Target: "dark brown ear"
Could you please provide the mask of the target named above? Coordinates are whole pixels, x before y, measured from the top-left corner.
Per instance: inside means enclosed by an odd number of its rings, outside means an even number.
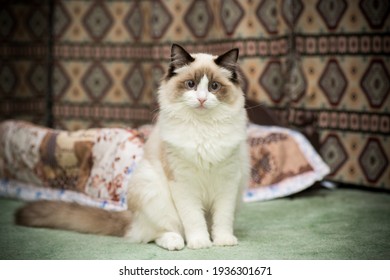
[[[175,70],[189,64],[195,60],[184,48],[177,44],[173,44],[171,48],[171,59],[168,71],[167,78],[168,79],[175,75]]]
[[[214,60],[216,64],[228,70],[232,73],[231,79],[230,80],[234,83],[239,83],[238,79],[237,70],[237,62],[239,54],[239,48],[235,48],[219,56]]]

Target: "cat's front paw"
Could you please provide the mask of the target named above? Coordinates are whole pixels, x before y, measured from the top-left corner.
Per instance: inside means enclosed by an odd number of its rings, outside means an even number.
[[[166,232],[160,237],[156,239],[156,241],[157,245],[170,251],[176,250],[180,250],[184,248],[184,240],[180,234],[173,232]]]
[[[208,248],[212,246],[212,243],[208,237],[191,237],[187,242],[187,247],[191,249],[199,249]]]
[[[213,239],[213,244],[216,246],[234,246],[238,244],[238,240],[237,239],[234,235],[230,234],[218,234],[220,235],[216,235]]]

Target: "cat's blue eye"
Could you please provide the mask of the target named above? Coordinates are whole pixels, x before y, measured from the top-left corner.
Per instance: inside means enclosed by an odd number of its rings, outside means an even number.
[[[194,81],[192,80],[187,80],[186,82],[185,80],[185,85],[187,89],[194,89],[196,85]]]
[[[210,86],[210,90],[214,92],[218,91],[221,87],[221,84],[217,82],[216,83],[215,81],[211,83]]]

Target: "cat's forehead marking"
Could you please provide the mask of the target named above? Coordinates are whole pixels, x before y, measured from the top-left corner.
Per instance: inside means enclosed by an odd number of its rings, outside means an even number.
[[[192,79],[198,84],[203,76],[206,76],[209,82],[213,81],[217,81],[224,84],[228,83],[228,79],[231,78],[223,72],[213,67],[201,67],[199,68],[191,69],[190,68],[186,75],[181,76],[186,80]]]
[[[200,53],[191,55],[195,58],[195,60],[192,64],[196,67],[212,67],[213,71],[217,71],[221,73],[224,76],[229,79],[231,78],[232,74],[228,69],[223,68],[219,66],[215,63],[215,59],[219,56],[214,56],[209,54]]]
[[[214,71],[212,69],[205,67],[204,68],[196,69],[193,73],[193,77],[194,75],[195,80],[197,80],[197,82],[200,82],[203,77],[206,77],[208,81],[209,81],[213,80],[214,76]]]
[[[222,77],[229,79],[231,78],[232,74],[228,69],[223,68],[219,66],[215,63],[215,59],[218,56],[213,56],[209,54],[199,53],[195,54],[191,54],[195,60],[189,64],[179,68],[175,70],[175,73],[181,75],[181,74],[188,75],[192,75],[198,83],[203,75],[207,75],[209,81],[217,76]]]
[[[209,80],[206,74],[204,74],[203,77],[202,76],[198,85],[198,88],[201,90],[207,90],[208,88]]]

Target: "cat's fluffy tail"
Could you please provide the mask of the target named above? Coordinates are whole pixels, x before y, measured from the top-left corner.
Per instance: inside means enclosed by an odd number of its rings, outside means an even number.
[[[74,203],[70,203],[55,201],[39,201],[35,202],[32,202],[21,208],[15,213],[15,220],[16,224],[25,226],[61,229],[93,234],[117,236],[124,236],[129,228],[131,223],[131,214],[129,211],[117,212],[111,212],[101,209],[84,206]]]

